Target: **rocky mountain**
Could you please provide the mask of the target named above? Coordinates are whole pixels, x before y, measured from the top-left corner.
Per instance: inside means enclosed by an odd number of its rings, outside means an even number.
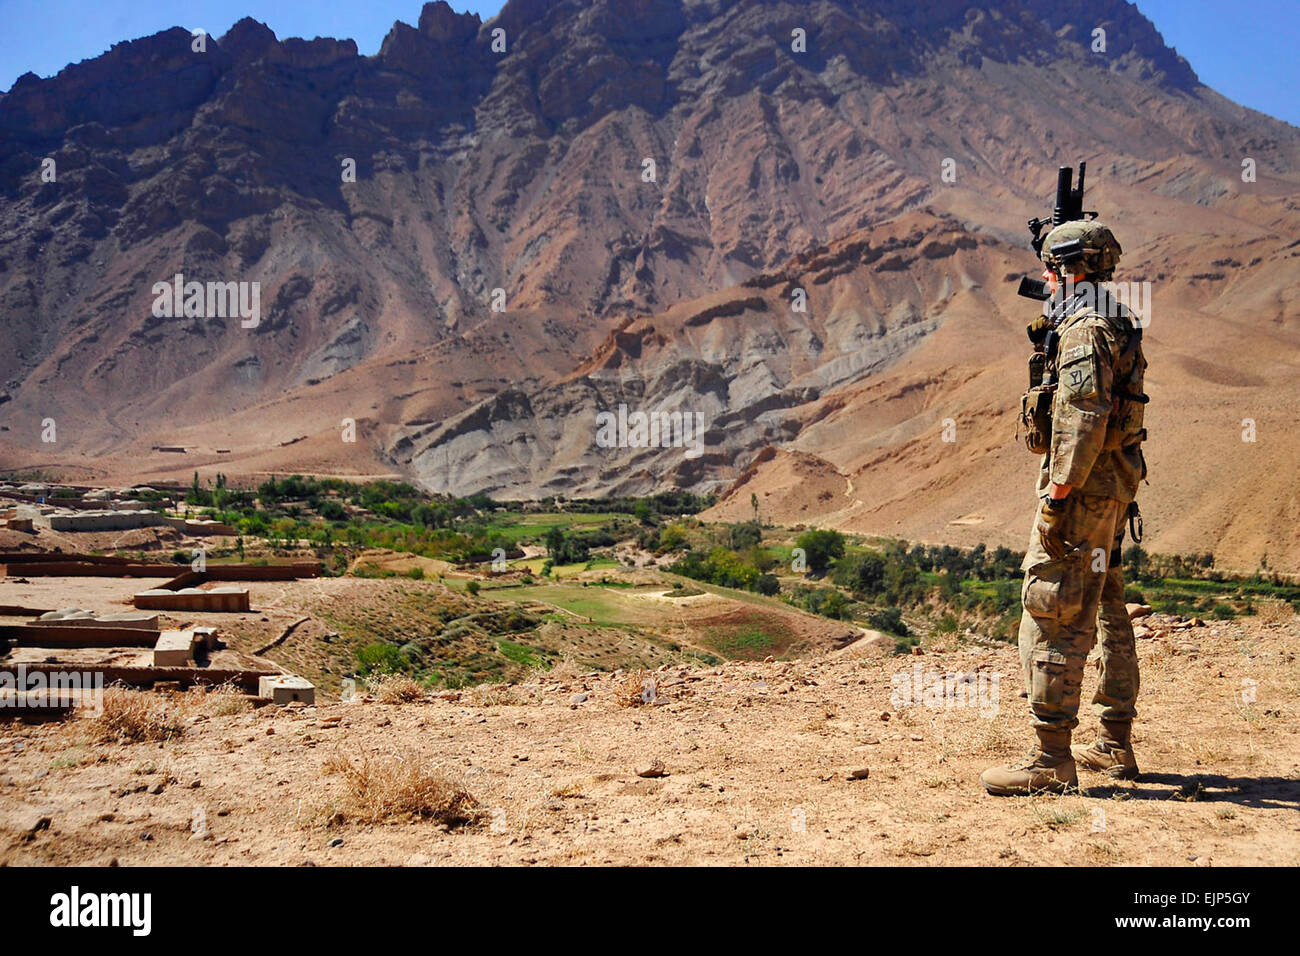
[[[512,0],[489,22],[428,3],[414,27],[398,22],[372,58],[346,39],[282,40],[251,18],[200,43],[180,28],[119,45],[50,79],[22,76],[0,101],[0,401],[0,464],[95,477],[284,470],[404,474],[438,490],[516,495],[734,488],[717,513],[746,512],[756,492],[768,516],[934,540],[1020,542],[1033,465],[1015,442],[1012,413],[1023,379],[1023,323],[1034,307],[1006,280],[1034,268],[1022,223],[1048,210],[1057,165],[1089,161],[1088,208],[1100,209],[1127,249],[1120,278],[1150,281],[1151,488],[1144,492],[1152,548],[1212,550],[1238,565],[1300,566],[1299,506],[1288,477],[1300,450],[1288,421],[1299,400],[1296,280],[1300,130],[1232,103],[1206,87],[1129,2],[850,0],[789,3],[746,0]],[[620,408],[702,416],[703,449],[605,447],[594,440],[597,414]],[[158,315],[156,283],[258,283],[259,315]]]

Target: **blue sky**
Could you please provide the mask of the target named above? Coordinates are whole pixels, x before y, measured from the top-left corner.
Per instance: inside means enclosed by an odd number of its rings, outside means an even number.
[[[246,14],[265,22],[280,36],[355,38],[361,54],[374,54],[394,21],[416,22],[423,0],[195,0],[181,4],[156,0],[0,0],[0,90],[7,90],[18,76],[28,71],[49,77],[69,63],[96,56],[118,41],[140,37],[177,25],[192,29],[200,26],[217,37]],[[1300,99],[1295,93],[1300,74],[1300,0],[1138,0],[1137,4],[1174,48],[1187,58],[1204,83],[1240,103],[1300,125]],[[451,0],[454,9],[475,11],[485,18],[499,12],[502,0]]]

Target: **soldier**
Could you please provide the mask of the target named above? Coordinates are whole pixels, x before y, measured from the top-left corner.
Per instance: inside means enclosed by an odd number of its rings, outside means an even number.
[[[1110,279],[1122,250],[1109,229],[1100,222],[1078,220],[1055,226],[1042,243],[1043,277],[1052,293],[1049,313],[1031,326],[1031,334],[1054,329],[1059,345],[1045,356],[1048,374],[1055,373],[1055,391],[1042,406],[1051,412],[1040,445],[1045,446],[1037,488],[1040,500],[1025,559],[1019,646],[1037,744],[1027,759],[1013,766],[988,768],[980,778],[994,796],[1061,791],[1077,786],[1076,763],[1119,779],[1135,779],[1138,771],[1130,740],[1139,683],[1134,634],[1125,605],[1120,551],[1127,517],[1138,518],[1134,498],[1147,469],[1142,455],[1145,359],[1141,351],[1141,325],[1098,284]],[[1092,703],[1101,720],[1101,734],[1091,746],[1070,748],[1071,732],[1076,727],[1083,670],[1099,631],[1101,642],[1099,686]]]

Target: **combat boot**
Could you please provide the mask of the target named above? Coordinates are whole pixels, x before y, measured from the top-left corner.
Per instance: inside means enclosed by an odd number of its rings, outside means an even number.
[[[1102,731],[1097,740],[1087,747],[1077,746],[1071,749],[1075,760],[1086,769],[1102,773],[1115,779],[1136,780],[1139,772],[1130,739],[1131,724],[1124,722],[1102,721]]]
[[[1070,753],[1070,731],[1043,731],[1038,731],[1039,745],[1025,760],[1011,766],[990,768],[982,774],[980,780],[990,794],[1001,796],[1041,793],[1062,793],[1071,788],[1077,788],[1077,775],[1074,760]]]

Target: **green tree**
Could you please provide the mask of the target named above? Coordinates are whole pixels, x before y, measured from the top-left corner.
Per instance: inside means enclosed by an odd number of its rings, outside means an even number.
[[[754,547],[761,543],[761,527],[756,520],[732,525],[730,529],[730,545],[732,549],[739,551]]]
[[[815,529],[802,533],[796,541],[796,546],[802,549],[805,553],[808,570],[816,575],[824,574],[832,562],[844,556],[845,544],[843,535],[836,531],[825,529]]]

